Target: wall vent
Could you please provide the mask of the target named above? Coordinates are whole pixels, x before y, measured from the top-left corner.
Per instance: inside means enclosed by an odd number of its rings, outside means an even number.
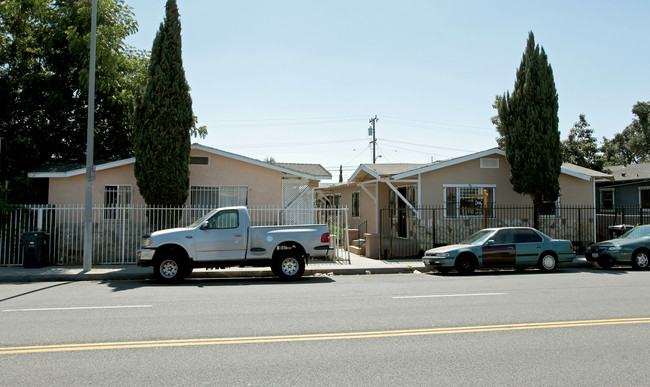
[[[481,158],[480,161],[480,168],[499,168],[499,159],[497,158]]]

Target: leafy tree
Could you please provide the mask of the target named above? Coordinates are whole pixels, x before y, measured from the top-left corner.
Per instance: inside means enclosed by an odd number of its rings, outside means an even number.
[[[501,120],[498,114],[490,119],[492,123],[495,127],[499,136],[496,139],[497,144],[499,149],[505,150],[505,141],[504,134],[502,130]],[[494,103],[492,104],[492,108],[498,110],[499,105],[504,97],[500,95],[496,95]]]
[[[192,112],[192,103],[182,63],[181,32],[180,18],[175,0],[168,0],[166,4],[166,13],[154,40],[148,71],[149,77],[145,92],[136,107],[134,128],[135,150],[135,177],[140,191],[147,204],[176,206],[184,204],[187,198],[189,183],[190,136],[195,123],[195,118]]]
[[[584,114],[579,114],[579,122],[575,122],[569,133],[568,138],[562,142],[562,146],[563,160],[570,163],[594,170],[602,171],[604,162],[598,148],[597,140],[593,135],[593,129],[590,128]]]
[[[4,175],[2,180],[9,180],[9,200],[25,202],[30,200],[34,181],[26,178],[26,172],[52,160],[84,160],[86,149],[87,111],[89,68],[91,3],[86,0],[61,0],[57,1],[37,0],[5,0],[0,2],[0,106],[0,134],[3,138],[2,167]],[[137,24],[131,9],[121,0],[100,0],[98,6],[95,136],[95,159],[108,161],[132,156],[133,149],[129,140],[135,91],[145,80],[147,55],[124,44],[125,38],[137,31]]]
[[[650,161],[650,127],[649,123],[650,117],[650,101],[648,102],[637,102],[633,107],[632,112],[636,116],[631,124],[626,127],[621,133],[618,133],[610,140],[603,138],[603,144],[601,150],[604,156],[606,165],[625,165],[646,162]]]
[[[512,95],[508,91],[498,102],[498,117],[500,124],[500,131],[504,138],[506,157],[511,167],[510,181],[515,191],[530,196],[534,205],[534,226],[538,226],[539,210],[544,203],[555,202],[560,194],[559,176],[561,171],[562,151],[558,126],[558,98],[554,82],[553,72],[544,49],[535,44],[534,36],[531,30],[521,63],[516,73],[516,78]]]

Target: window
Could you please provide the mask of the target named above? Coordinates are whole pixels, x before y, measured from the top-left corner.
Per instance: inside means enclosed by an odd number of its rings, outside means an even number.
[[[650,208],[650,187],[639,187],[639,204],[641,208]]]
[[[326,195],[326,207],[328,208],[333,207],[331,208],[336,208],[340,207],[341,199],[341,194],[330,194]]]
[[[352,217],[356,217],[356,218],[360,217],[360,191],[356,191],[352,193]]]
[[[244,206],[248,204],[247,199],[248,187],[244,186],[219,186],[219,207],[236,206]]]
[[[474,186],[470,185],[444,185],[445,212],[445,216],[449,218],[466,217],[478,217],[483,216],[483,197],[480,196],[485,190],[487,194],[487,217],[494,217],[495,191],[495,185]]]
[[[219,199],[219,188],[215,186],[192,186],[190,190],[190,204],[194,206],[200,206],[208,208],[218,208]]]
[[[201,206],[209,208],[213,208],[233,206],[247,206],[247,200],[248,186],[191,186],[190,193],[190,204],[194,206]]]
[[[600,210],[613,210],[615,201],[615,192],[614,188],[602,188],[598,191],[600,191]]]
[[[504,229],[500,230],[493,236],[494,244],[499,245],[508,244],[512,244],[516,241],[515,240],[513,229]]]
[[[116,219],[128,216],[128,212],[124,209],[132,204],[132,187],[129,185],[106,185],[104,188],[104,204],[105,208],[104,213],[104,219]]]
[[[190,165],[209,165],[209,157],[205,156],[190,156]]]
[[[239,215],[238,211],[234,210],[228,210],[219,212],[212,217],[208,221],[208,229],[228,229],[237,228],[239,225]]]
[[[515,229],[515,235],[516,243],[529,243],[542,242],[541,236],[534,231],[529,229]]]
[[[539,215],[543,217],[560,217],[560,197],[558,197],[558,199],[554,202],[543,202],[539,209]]]

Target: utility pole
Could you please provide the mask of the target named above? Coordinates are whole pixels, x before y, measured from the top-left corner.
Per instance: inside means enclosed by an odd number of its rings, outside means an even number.
[[[93,181],[95,177],[94,154],[94,122],[95,100],[95,81],[96,49],[97,0],[93,0],[91,14],[91,33],[89,79],[88,106],[87,143],[85,209],[84,214],[83,271],[90,271],[92,267],[92,234],[93,230],[92,213],[92,191]]]
[[[375,164],[377,159],[376,154],[376,141],[377,143],[376,136],[376,125],[375,125],[378,120],[377,115],[374,116],[376,117],[368,119],[371,125],[368,130],[369,131],[369,135],[372,135],[373,139],[371,143],[372,143],[373,147],[373,164]]]

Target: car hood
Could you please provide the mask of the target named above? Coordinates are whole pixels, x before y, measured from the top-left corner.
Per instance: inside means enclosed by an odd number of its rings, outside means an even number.
[[[617,239],[613,239],[599,242],[594,244],[596,246],[622,245],[626,245],[637,244],[644,240],[646,240],[649,238],[631,238],[633,239],[625,238],[615,238]]]
[[[442,253],[449,252],[454,250],[458,250],[464,248],[470,247],[472,245],[462,244],[458,244],[454,245],[451,245],[443,246],[427,250],[424,255],[430,255],[438,253]]]

